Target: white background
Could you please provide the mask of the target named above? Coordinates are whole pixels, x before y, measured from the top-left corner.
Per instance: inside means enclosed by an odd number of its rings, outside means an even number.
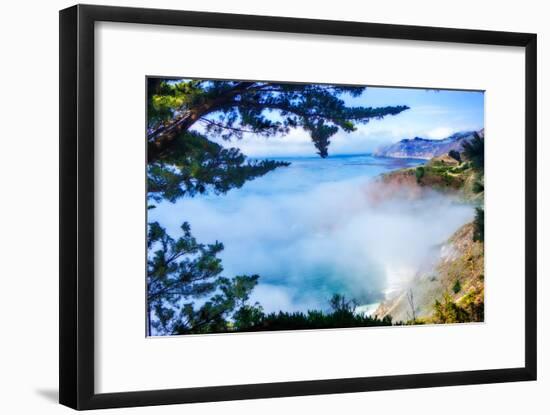
[[[123,391],[273,382],[520,367],[524,365],[524,258],[524,173],[522,168],[510,169],[510,160],[524,160],[524,50],[517,48],[316,36],[267,34],[255,32],[101,23],[96,25],[96,231],[96,393]],[[260,333],[144,339],[144,171],[145,149],[143,138],[144,112],[144,74],[178,75],[190,77],[289,80],[298,81],[481,89],[485,90],[485,131],[488,136],[485,162],[486,200],[486,324],[319,331]],[[234,59],[235,53],[259,48],[284,58],[279,63],[269,59]],[[150,51],[167,59],[149,59],[143,50]],[[338,59],[326,60],[327,56],[346,56],[346,66]],[[175,53],[183,44],[186,53]],[[474,347],[476,353],[464,353]],[[501,237],[504,228],[508,238]]]
[[[2,215],[2,302],[3,329],[1,361],[2,399],[0,404],[7,413],[60,413],[69,411],[54,404],[57,381],[57,179],[57,93],[58,87],[57,10],[72,3],[62,1],[53,1],[46,3],[11,3],[3,8],[2,43],[2,130]],[[542,110],[550,92],[546,82],[540,80],[550,48],[545,41],[550,32],[546,27],[548,12],[542,9],[544,2],[526,1],[519,3],[465,1],[453,3],[399,0],[373,5],[351,1],[327,2],[301,2],[280,0],[276,2],[233,1],[229,2],[203,0],[200,5],[174,1],[140,2],[111,2],[120,5],[150,6],[349,20],[539,32],[539,153],[540,171],[539,212],[548,207],[547,191],[542,190],[550,171],[541,160],[547,146],[542,140],[548,125],[542,121]],[[343,410],[393,413],[405,410],[409,413],[433,413],[462,414],[465,410],[480,413],[545,413],[550,406],[546,391],[550,386],[547,376],[550,370],[543,349],[549,339],[547,330],[541,330],[550,312],[549,306],[539,301],[540,380],[535,383],[521,383],[281,399],[123,410],[127,413],[178,413],[184,410],[188,413],[298,413],[303,412],[332,413]],[[539,256],[539,299],[550,294],[543,279],[547,264],[544,260],[548,230],[547,221],[539,216]]]

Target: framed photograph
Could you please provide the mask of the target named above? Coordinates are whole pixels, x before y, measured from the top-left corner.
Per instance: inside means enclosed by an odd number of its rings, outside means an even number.
[[[60,11],[60,403],[76,409],[89,409],[536,380],[536,34],[195,12],[79,5]]]

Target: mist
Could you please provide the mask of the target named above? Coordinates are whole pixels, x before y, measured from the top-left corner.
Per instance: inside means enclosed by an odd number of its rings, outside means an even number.
[[[174,204],[164,202],[149,213],[149,221],[158,220],[175,237],[182,222],[189,222],[194,236],[202,243],[222,242],[225,248],[221,255],[225,277],[246,274],[260,274],[259,282],[250,300],[259,302],[266,312],[279,311],[306,311],[310,309],[325,309],[332,294],[339,293],[362,304],[372,304],[381,301],[387,293],[412,278],[435,247],[450,237],[459,227],[474,217],[474,207],[458,203],[449,197],[433,192],[416,199],[397,193],[381,199],[371,197],[376,190],[374,182],[380,173],[394,168],[391,161],[365,157],[326,159],[291,160],[293,165],[272,172],[224,195],[210,195],[183,199]]]

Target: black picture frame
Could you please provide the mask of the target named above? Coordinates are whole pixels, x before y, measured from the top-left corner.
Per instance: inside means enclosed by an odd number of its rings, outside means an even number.
[[[277,397],[340,393],[535,380],[537,376],[537,325],[536,270],[537,240],[536,183],[537,159],[536,154],[537,122],[537,34],[320,20],[167,10],[81,5],[77,5],[60,11],[60,273],[59,281],[60,297],[59,402],[75,409],[91,409]],[[269,383],[96,394],[94,388],[94,24],[101,21],[114,22],[315,34],[510,46],[525,47],[525,190],[525,366],[499,369],[420,374]]]

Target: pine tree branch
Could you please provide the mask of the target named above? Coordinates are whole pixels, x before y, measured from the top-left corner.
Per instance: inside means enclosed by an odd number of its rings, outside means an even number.
[[[228,92],[206,102],[191,110],[184,111],[170,123],[167,125],[162,125],[147,134],[148,146],[148,162],[153,162],[159,158],[172,144],[177,136],[186,131],[199,119],[207,114],[217,110],[231,101],[238,95],[243,93],[255,83],[253,82],[240,82],[228,91]]]
[[[216,122],[203,117],[202,116],[199,120],[207,124],[214,126],[218,128],[226,129],[232,131],[242,133],[258,133],[257,131],[251,130],[242,129],[234,127],[233,127],[219,123]]]

